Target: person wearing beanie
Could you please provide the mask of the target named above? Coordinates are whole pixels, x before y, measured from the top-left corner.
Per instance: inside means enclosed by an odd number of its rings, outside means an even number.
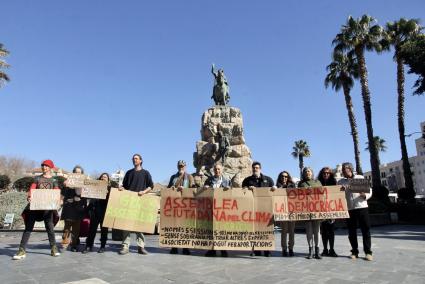
[[[72,252],[78,252],[78,247],[80,243],[79,237],[80,235],[80,227],[81,221],[84,217],[85,212],[87,205],[87,199],[81,197],[82,188],[67,188],[67,180],[64,183],[65,186],[62,191],[62,194],[64,202],[61,217],[62,220],[64,220],[64,226],[62,238],[62,249],[66,250],[69,244]],[[74,167],[73,172],[75,174],[84,174],[84,169],[78,165]]]
[[[60,255],[60,254],[56,245],[54,229],[55,223],[55,218],[57,214],[56,210],[30,210],[30,206],[28,203],[22,215],[25,223],[25,229],[22,236],[18,251],[12,258],[14,260],[20,260],[26,258],[26,246],[28,242],[36,221],[44,221],[45,227],[46,229],[51,250],[51,256],[56,257]],[[42,175],[35,177],[34,181],[29,188],[27,200],[31,203],[31,191],[39,189],[54,189],[59,190],[58,180],[52,176],[51,171],[55,167],[53,161],[49,160],[46,160],[41,163]]]
[[[365,254],[365,259],[369,261],[373,261],[371,246],[372,248],[370,229],[370,224],[367,200],[372,196],[372,190],[370,187],[370,193],[360,192],[362,193],[354,193],[349,190],[349,184],[351,179],[364,179],[364,177],[359,175],[354,175],[353,165],[347,162],[342,164],[342,171],[344,178],[338,181],[337,185],[342,185],[341,190],[345,191],[349,216],[351,216],[347,219],[348,237],[352,248],[351,251],[351,259],[356,260],[359,254],[357,236],[357,224],[359,224],[362,233],[363,241],[363,247]]]
[[[180,191],[184,190],[184,188],[191,188],[195,187],[195,183],[193,178],[192,175],[188,174],[186,171],[186,162],[183,160],[179,160],[177,163],[177,173],[172,175],[170,178],[169,183],[167,187],[170,188],[174,188]],[[186,255],[190,255],[190,251],[188,248],[183,248],[182,253],[182,254]],[[170,251],[170,254],[178,254],[178,248],[173,247]]]
[[[306,235],[309,248],[309,252],[307,258],[308,259],[313,258],[313,239],[315,248],[314,253],[314,259],[321,259],[319,248],[319,233],[321,220],[307,220],[306,223]],[[321,187],[322,185],[320,181],[314,179],[313,170],[309,167],[305,167],[302,172],[302,179],[298,187],[302,188],[317,187]]]

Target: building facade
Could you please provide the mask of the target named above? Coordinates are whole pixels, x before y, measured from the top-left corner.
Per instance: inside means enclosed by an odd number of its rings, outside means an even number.
[[[414,189],[415,189],[417,195],[425,195],[425,139],[421,137],[416,139],[415,138],[416,151],[417,155],[409,158],[410,165],[413,176]],[[380,165],[381,177],[381,181],[382,185],[388,188],[390,192],[395,192],[399,189],[405,187],[404,173],[403,169],[402,160],[400,160]],[[364,173],[365,178],[371,180],[371,171]],[[422,133],[425,133],[425,121],[420,124]]]

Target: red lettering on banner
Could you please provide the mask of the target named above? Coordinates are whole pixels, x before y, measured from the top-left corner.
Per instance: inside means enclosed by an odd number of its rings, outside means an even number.
[[[282,212],[285,212],[285,207],[284,203],[275,203],[274,206],[275,204],[274,208],[275,206],[275,212],[280,212],[278,213]]]
[[[248,211],[244,211],[241,216],[242,217],[242,221],[247,222],[248,222],[269,223],[273,215],[273,214],[265,212],[258,212]]]

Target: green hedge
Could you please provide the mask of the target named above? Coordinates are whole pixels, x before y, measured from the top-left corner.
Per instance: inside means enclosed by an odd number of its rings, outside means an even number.
[[[7,213],[15,213],[13,224],[13,228],[17,228],[23,224],[23,220],[21,214],[23,210],[27,204],[27,194],[24,192],[16,192],[11,191],[0,194],[0,227],[3,227],[4,218]]]

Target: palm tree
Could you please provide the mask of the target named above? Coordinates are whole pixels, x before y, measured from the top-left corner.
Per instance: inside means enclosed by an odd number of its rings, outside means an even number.
[[[361,166],[358,131],[357,130],[357,125],[353,107],[352,99],[350,93],[354,83],[354,79],[358,79],[358,65],[357,61],[353,56],[338,52],[333,53],[333,60],[327,67],[328,74],[325,79],[325,87],[328,88],[330,84],[334,90],[338,91],[342,88],[343,90],[351,131],[354,147],[354,153],[356,164],[356,172],[361,175],[363,174]]]
[[[10,81],[10,79],[7,74],[2,71],[2,69],[8,68],[9,66],[5,61],[1,59],[2,57],[6,57],[9,53],[3,46],[0,42],[0,86],[6,82]]]
[[[381,138],[378,136],[374,136],[373,143],[374,147],[376,150],[378,154],[378,161],[380,165],[380,159],[379,154],[380,152],[384,152],[387,150],[386,141],[385,139]],[[370,151],[369,143],[367,142],[366,141],[367,148],[366,146],[365,151]]]
[[[404,87],[405,78],[404,75],[404,62],[400,53],[403,45],[417,36],[420,32],[422,28],[417,19],[411,19],[409,20],[402,18],[398,21],[394,22],[388,22],[386,25],[385,36],[382,42],[388,46],[393,46],[395,51],[394,54],[394,59],[397,65],[397,80],[398,102],[398,126],[402,160],[405,183],[405,187],[409,190],[414,190],[414,187],[411,170],[408,158],[408,154],[405,140],[404,109],[405,100]]]
[[[368,85],[368,73],[364,55],[365,51],[374,51],[378,52],[382,51],[382,46],[380,42],[382,38],[383,29],[378,25],[373,25],[375,19],[367,15],[363,15],[361,18],[355,19],[349,16],[346,24],[342,26],[341,31],[335,38],[333,41],[333,45],[335,45],[335,52],[342,52],[346,51],[350,54],[355,54],[358,62],[358,68],[360,77],[362,97],[366,123],[368,141],[372,145],[374,136],[373,134],[372,117],[370,95],[370,91]],[[375,147],[371,147],[369,148],[373,187],[379,190],[381,185],[379,163],[378,158],[378,154]]]
[[[295,141],[295,145],[293,148],[292,156],[296,159],[298,158],[299,162],[300,175],[300,179],[302,176],[302,170],[304,167],[304,157],[310,157],[311,155],[311,153],[308,145],[306,141],[302,140],[297,140],[299,141]]]

